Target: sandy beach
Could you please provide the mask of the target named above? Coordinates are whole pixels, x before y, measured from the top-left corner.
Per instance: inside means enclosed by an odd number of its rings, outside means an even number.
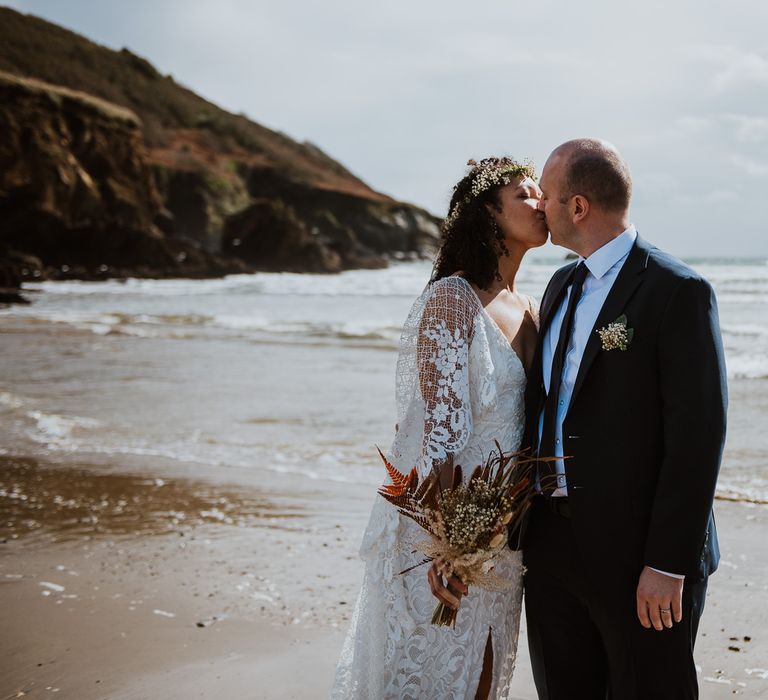
[[[121,698],[321,698],[327,695],[361,572],[356,550],[371,498],[369,489],[347,485],[296,490],[295,480],[276,478],[261,487],[183,478],[170,469],[151,474],[113,474],[95,464],[77,468],[41,464],[29,459],[3,458],[0,505],[0,599],[4,630],[0,644],[0,697]],[[719,573],[712,577],[697,649],[702,698],[768,697],[768,562],[764,546],[768,517],[764,506],[720,501],[717,505],[724,555]],[[535,697],[524,640],[514,685],[516,698],[528,700]]]
[[[2,494],[15,494],[1,501],[0,599],[4,631],[0,645],[0,697],[47,697],[51,692],[66,698],[176,698],[211,697],[223,691],[236,698],[319,697],[327,690],[354,592],[356,575],[352,522],[328,524],[312,513],[322,499],[319,494],[306,494],[301,505],[281,494],[277,483],[268,492],[189,480],[165,476],[107,474],[92,465],[89,470],[41,466],[28,459],[5,459],[2,464]]]

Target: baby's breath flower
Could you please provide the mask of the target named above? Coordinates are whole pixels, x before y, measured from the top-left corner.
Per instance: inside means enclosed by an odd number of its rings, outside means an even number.
[[[474,160],[469,160],[467,164],[470,168],[470,174],[472,181],[469,194],[460,201],[456,203],[449,214],[447,222],[449,226],[459,217],[463,208],[471,203],[473,199],[492,187],[510,184],[515,177],[528,177],[535,178],[535,168],[531,160],[518,162],[510,158],[485,158],[478,163]]]
[[[626,351],[633,336],[634,330],[627,327],[627,320],[625,316],[621,316],[614,322],[596,331],[600,337],[602,349],[608,351],[617,349],[621,351]]]

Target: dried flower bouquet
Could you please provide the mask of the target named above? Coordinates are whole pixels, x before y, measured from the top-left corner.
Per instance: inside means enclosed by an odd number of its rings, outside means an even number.
[[[504,453],[497,442],[497,450],[490,453],[484,465],[477,465],[465,484],[461,466],[447,463],[440,472],[434,470],[421,480],[415,467],[407,474],[401,473],[379,452],[392,482],[379,488],[379,494],[398,509],[400,513],[414,521],[429,534],[430,538],[416,543],[415,550],[425,555],[426,559],[400,573],[437,560],[445,577],[454,576],[467,585],[476,585],[489,590],[503,590],[509,583],[494,573],[495,560],[507,544],[508,536],[520,527],[535,492],[535,464],[550,460],[527,456],[526,452]],[[440,602],[434,611],[432,624],[454,626],[458,612]],[[450,589],[459,599],[462,594]]]

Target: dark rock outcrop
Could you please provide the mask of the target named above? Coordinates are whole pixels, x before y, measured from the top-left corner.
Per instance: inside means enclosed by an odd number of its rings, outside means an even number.
[[[388,257],[399,259],[430,256],[435,251],[438,234],[437,220],[424,210],[389,199],[371,199],[344,192],[322,190],[296,181],[281,173],[261,167],[243,168],[244,180],[251,196],[262,199],[279,199],[289,204],[323,245],[340,256],[344,268],[367,267],[366,260],[370,258],[375,266]]]
[[[265,199],[255,202],[243,211],[229,218],[224,231],[224,250],[266,270],[283,271],[337,272],[343,269],[342,257],[320,241],[315,231],[309,229],[292,208],[278,200]]]
[[[25,274],[40,277],[42,265],[38,259],[17,253],[6,246],[0,246],[0,304],[24,304],[30,302],[21,293],[22,282]]]

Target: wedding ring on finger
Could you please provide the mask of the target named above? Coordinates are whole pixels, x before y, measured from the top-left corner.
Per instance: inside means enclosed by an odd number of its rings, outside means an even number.
[[[659,611],[662,613],[667,613],[667,614],[671,613],[671,608],[663,609],[665,608],[659,608]]]

